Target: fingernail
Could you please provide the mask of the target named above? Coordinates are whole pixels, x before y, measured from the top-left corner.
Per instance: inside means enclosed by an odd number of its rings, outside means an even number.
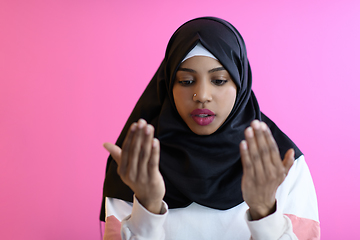
[[[146,122],[142,119],[141,118],[138,122],[138,128],[141,129],[144,127],[145,123]]]
[[[148,124],[145,128],[145,134],[148,135],[150,134],[150,127]]]
[[[253,137],[254,135],[252,127],[248,127],[246,130],[246,135],[249,137]]]
[[[254,120],[253,122],[253,126],[255,129],[259,129],[260,127],[260,122],[258,120]]]
[[[137,124],[135,123],[133,123],[130,128],[131,131],[135,131],[136,130]]]
[[[245,151],[247,148],[247,144],[245,140],[242,140],[240,144],[241,144],[241,146]]]
[[[155,138],[154,137],[152,147],[154,148],[159,144],[159,140]]]
[[[267,129],[267,125],[263,122],[261,122],[261,127],[263,131],[266,131]]]

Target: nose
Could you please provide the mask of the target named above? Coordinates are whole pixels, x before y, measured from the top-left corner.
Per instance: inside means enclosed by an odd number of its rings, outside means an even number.
[[[211,85],[209,80],[204,80],[206,81],[199,81],[199,82],[196,87],[195,90],[193,97],[193,99],[194,101],[204,103],[212,101],[212,90]]]

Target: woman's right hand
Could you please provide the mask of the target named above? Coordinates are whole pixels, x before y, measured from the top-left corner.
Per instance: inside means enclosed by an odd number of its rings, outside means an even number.
[[[165,194],[165,186],[163,178],[159,170],[160,148],[160,143],[158,139],[154,138],[154,127],[141,118],[137,123],[133,123],[130,127],[126,137],[123,143],[122,149],[115,145],[110,143],[104,143],[104,146],[111,155],[118,165],[117,171],[123,182],[129,186],[134,192],[136,197],[142,205],[149,211],[156,214],[161,213],[162,205],[162,201]]]

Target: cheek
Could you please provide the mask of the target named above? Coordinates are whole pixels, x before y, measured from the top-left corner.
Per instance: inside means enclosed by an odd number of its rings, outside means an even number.
[[[237,93],[237,89],[236,88],[232,88],[234,89],[231,89],[229,94],[231,97],[232,101],[232,105],[234,105],[236,98]]]
[[[234,105],[236,98],[237,91],[236,88],[229,88],[229,90],[228,88],[223,96],[227,96],[224,98],[224,102],[227,107],[226,108],[227,112],[230,113]]]
[[[185,90],[184,92],[184,89],[181,89],[174,86],[173,91],[173,95],[174,101],[176,108],[180,115],[181,115],[184,110],[185,107],[186,109],[186,104],[185,102],[187,94]]]

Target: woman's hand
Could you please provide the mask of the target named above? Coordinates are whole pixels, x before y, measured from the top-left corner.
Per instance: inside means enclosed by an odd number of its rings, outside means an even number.
[[[159,170],[160,146],[159,140],[154,138],[154,127],[149,124],[147,124],[145,120],[141,119],[136,123],[132,124],[123,143],[122,150],[117,146],[110,143],[105,143],[104,146],[109,152],[118,165],[117,171],[123,182],[129,186],[134,192],[136,197],[145,208],[151,212],[157,214],[161,213],[162,205],[162,200],[165,194],[165,186],[163,178]]]
[[[276,202],[275,195],[278,187],[284,180],[294,161],[294,150],[289,148],[282,162],[277,145],[272,135],[270,130],[265,123],[254,120],[251,124],[251,126],[245,130],[245,140],[240,143],[240,150],[243,168],[242,189],[243,197],[249,208],[250,214],[253,220],[257,220],[272,214],[276,209]]]

